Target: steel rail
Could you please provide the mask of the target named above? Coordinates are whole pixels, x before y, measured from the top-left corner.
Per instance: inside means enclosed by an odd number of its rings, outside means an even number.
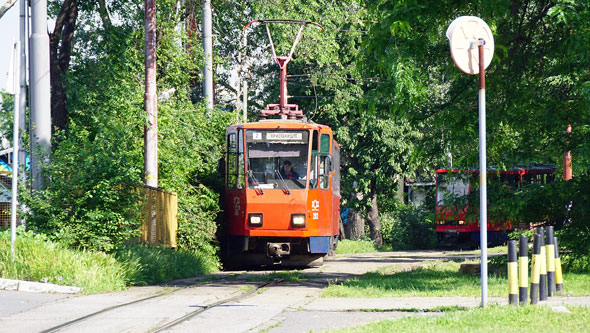
[[[206,305],[199,309],[191,312],[179,318],[165,324],[159,327],[154,328],[148,331],[151,332],[160,332],[177,325],[205,311],[223,304],[239,300],[249,296],[261,289],[282,281],[282,279],[266,282],[259,285],[255,288],[249,291]],[[146,297],[132,301],[108,307],[61,324],[42,331],[39,333],[50,333],[57,332],[63,329],[80,323],[86,320],[107,312],[124,307],[144,302],[172,294],[185,288],[176,287],[163,293]],[[188,287],[191,288],[208,284],[209,282],[204,283],[198,283]]]
[[[249,291],[235,296],[224,299],[218,301],[191,312],[179,318],[161,326],[151,330],[148,332],[156,333],[164,331],[170,329],[175,326],[179,324],[189,320],[198,315],[204,312],[224,304],[237,301],[248,297],[254,294],[263,288],[271,286],[275,284],[283,281],[283,279],[276,279],[278,280],[271,281],[264,283]]]
[[[176,288],[168,291],[164,293],[143,298],[129,302],[108,307],[98,311],[89,314],[75,319],[59,325],[40,332],[41,333],[46,333],[57,332],[62,329],[73,325],[106,312],[123,307],[135,304],[149,300],[165,296],[173,293],[182,289],[183,288]]]

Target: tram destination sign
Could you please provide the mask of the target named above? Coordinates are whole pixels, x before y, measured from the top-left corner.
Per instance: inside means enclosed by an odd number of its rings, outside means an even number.
[[[271,141],[302,141],[303,137],[302,133],[300,132],[267,132],[266,135],[266,140]]]
[[[309,135],[309,131],[293,130],[246,130],[246,141],[255,143],[268,142],[291,144],[302,144],[308,142]]]

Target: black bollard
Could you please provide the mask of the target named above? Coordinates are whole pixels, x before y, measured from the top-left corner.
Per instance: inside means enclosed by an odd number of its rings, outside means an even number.
[[[531,304],[537,304],[539,300],[539,293],[540,271],[540,240],[539,242],[540,234],[534,234],[533,243],[532,267],[531,270],[531,287],[530,294]]]
[[[528,290],[528,241],[527,236],[521,235],[519,241],[519,255],[518,259],[519,273],[519,302],[522,306],[527,304]]]
[[[555,289],[556,285],[555,280],[555,252],[554,243],[553,226],[548,226],[546,229],[546,256],[547,278],[547,293],[549,297],[554,296],[555,294]]]
[[[555,272],[556,292],[560,294],[563,290],[563,278],[559,252],[558,246],[558,242],[557,237],[554,237],[555,260]]]
[[[511,239],[508,243],[508,273],[509,295],[509,304],[518,305],[518,274],[517,276],[518,269],[517,264],[516,241]]]

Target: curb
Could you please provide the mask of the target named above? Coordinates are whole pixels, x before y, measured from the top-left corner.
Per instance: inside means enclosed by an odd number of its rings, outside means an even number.
[[[5,279],[0,278],[0,290],[17,291],[27,292],[46,293],[53,293],[74,294],[79,293],[83,288],[68,286],[64,286],[47,283],[36,282]]]

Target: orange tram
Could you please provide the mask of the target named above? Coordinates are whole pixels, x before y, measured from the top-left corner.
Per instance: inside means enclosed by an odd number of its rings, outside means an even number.
[[[292,57],[276,57],[273,47],[273,57],[281,69],[281,103],[269,105],[260,113],[260,121],[229,126],[226,130],[225,182],[224,209],[224,243],[222,247],[222,256],[226,266],[281,264],[285,266],[315,266],[321,264],[324,257],[336,248],[340,232],[339,226],[340,196],[340,147],[334,139],[332,128],[308,121],[296,104],[287,104],[286,65]],[[313,22],[280,20],[279,23],[301,24],[300,34],[306,24],[320,26]],[[266,26],[279,20],[258,20]]]

